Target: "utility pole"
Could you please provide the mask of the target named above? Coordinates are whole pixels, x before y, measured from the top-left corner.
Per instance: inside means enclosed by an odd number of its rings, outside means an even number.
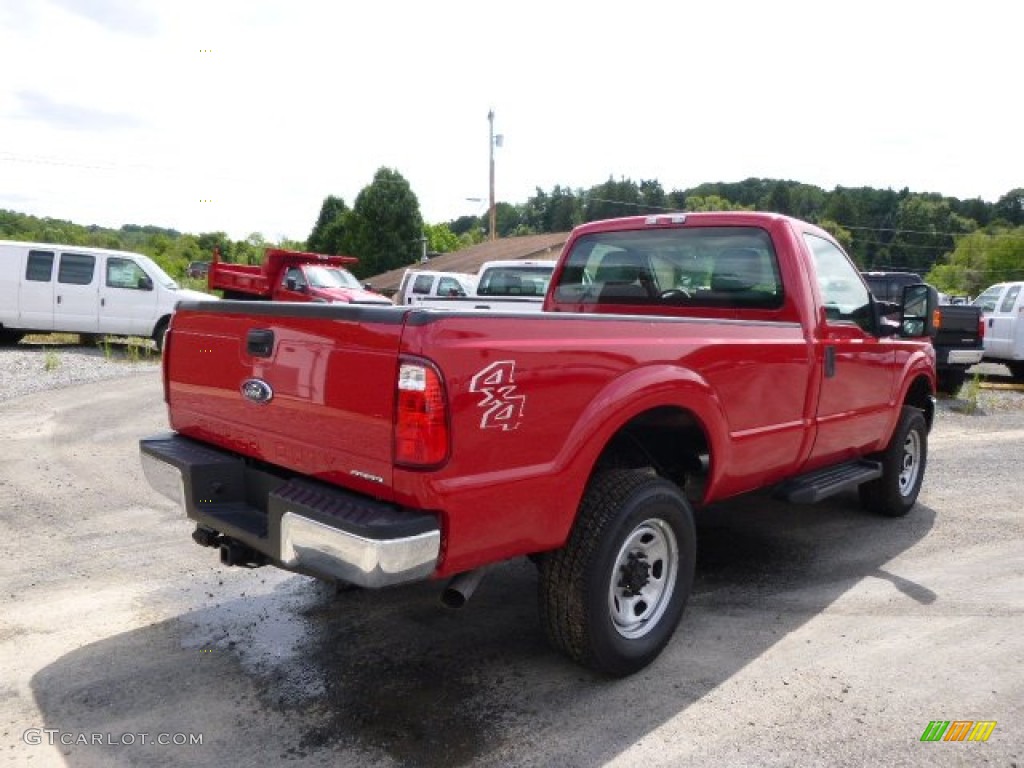
[[[494,124],[494,112],[492,108],[488,113],[489,127],[489,235],[489,240],[494,241],[496,236],[495,181],[494,149],[495,145]]]

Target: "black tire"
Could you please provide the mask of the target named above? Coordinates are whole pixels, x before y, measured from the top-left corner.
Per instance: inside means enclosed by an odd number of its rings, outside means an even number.
[[[1018,380],[1024,380],[1024,361],[1006,361],[1005,364],[1009,370],[1012,377]]]
[[[904,405],[898,424],[885,451],[876,457],[882,464],[882,477],[859,486],[860,501],[866,509],[890,517],[904,516],[915,505],[923,480],[927,462],[927,443],[928,431],[924,417],[920,410]]]
[[[696,548],[696,538],[692,509],[676,485],[640,470],[612,470],[597,474],[591,481],[580,505],[577,519],[566,546],[547,555],[540,566],[539,595],[541,622],[550,643],[575,661],[598,672],[617,677],[632,674],[653,662],[670,640],[682,616],[693,582]]]
[[[6,330],[0,329],[0,346],[14,345],[18,344],[25,335],[23,332],[18,331]]]
[[[965,369],[944,369],[937,372],[937,391],[941,393],[953,396],[959,392],[966,380],[967,374]]]
[[[155,344],[157,353],[162,352],[164,344],[164,339],[169,323],[169,319],[165,317],[158,322],[154,330],[152,338]]]

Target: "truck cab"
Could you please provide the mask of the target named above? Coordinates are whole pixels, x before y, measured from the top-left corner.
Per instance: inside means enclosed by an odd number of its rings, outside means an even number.
[[[972,303],[983,312],[985,326],[984,355],[985,360],[1005,364],[1015,379],[1024,379],[1024,306],[1024,282],[1008,282],[993,285],[987,289]]]
[[[281,271],[281,279],[275,288],[274,299],[281,301],[307,301],[327,303],[391,304],[386,298],[367,289],[347,270],[339,266],[326,266],[315,264],[294,264]]]
[[[474,294],[476,285],[476,277],[470,274],[462,273],[424,270],[405,270],[394,303],[401,305],[421,304],[426,301],[441,297],[466,297]]]

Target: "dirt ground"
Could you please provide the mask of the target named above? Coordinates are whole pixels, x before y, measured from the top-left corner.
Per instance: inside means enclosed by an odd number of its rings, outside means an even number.
[[[271,569],[223,569],[215,553],[192,544],[190,523],[142,480],[136,442],[166,424],[158,372],[11,399],[0,405],[0,763],[22,766],[213,766],[259,764],[358,766],[571,766],[1024,765],[1024,506],[1024,394],[1013,394],[968,416],[943,404],[930,440],[930,459],[920,504],[901,520],[878,519],[860,510],[854,495],[803,508],[756,496],[699,514],[697,582],[678,634],[655,665],[627,680],[608,681],[581,670],[545,646],[536,616],[536,572],[526,560],[497,567],[460,613],[439,607],[440,584],[336,594],[326,585]],[[932,720],[997,721],[987,742],[920,742]]]

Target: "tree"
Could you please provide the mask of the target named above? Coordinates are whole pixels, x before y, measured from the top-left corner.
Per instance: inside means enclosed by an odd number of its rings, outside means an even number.
[[[1024,226],[1013,229],[995,228],[991,231],[977,231],[957,239],[956,247],[943,264],[938,264],[929,271],[926,280],[944,292],[967,295],[976,295],[989,286],[999,282],[1024,280]]]
[[[342,198],[328,194],[323,203],[318,218],[306,242],[306,247],[313,252],[333,254],[342,252],[333,248],[338,244],[331,241],[339,238],[336,226],[333,238],[327,235],[328,229],[334,225],[348,213],[348,207]]]
[[[407,181],[395,170],[383,167],[377,171],[371,184],[360,191],[350,213],[346,218],[346,236],[351,254],[361,260],[350,270],[359,277],[367,277],[418,261],[422,250],[423,224],[418,201]]]
[[[1001,220],[1015,226],[1019,226],[1024,225],[1024,188],[1017,188],[1012,190],[1000,198],[993,207],[993,218]]]
[[[445,253],[457,250],[459,247],[459,237],[449,228],[447,224],[442,223],[438,224],[424,224],[424,234],[427,239],[427,248],[429,252],[440,253]]]

